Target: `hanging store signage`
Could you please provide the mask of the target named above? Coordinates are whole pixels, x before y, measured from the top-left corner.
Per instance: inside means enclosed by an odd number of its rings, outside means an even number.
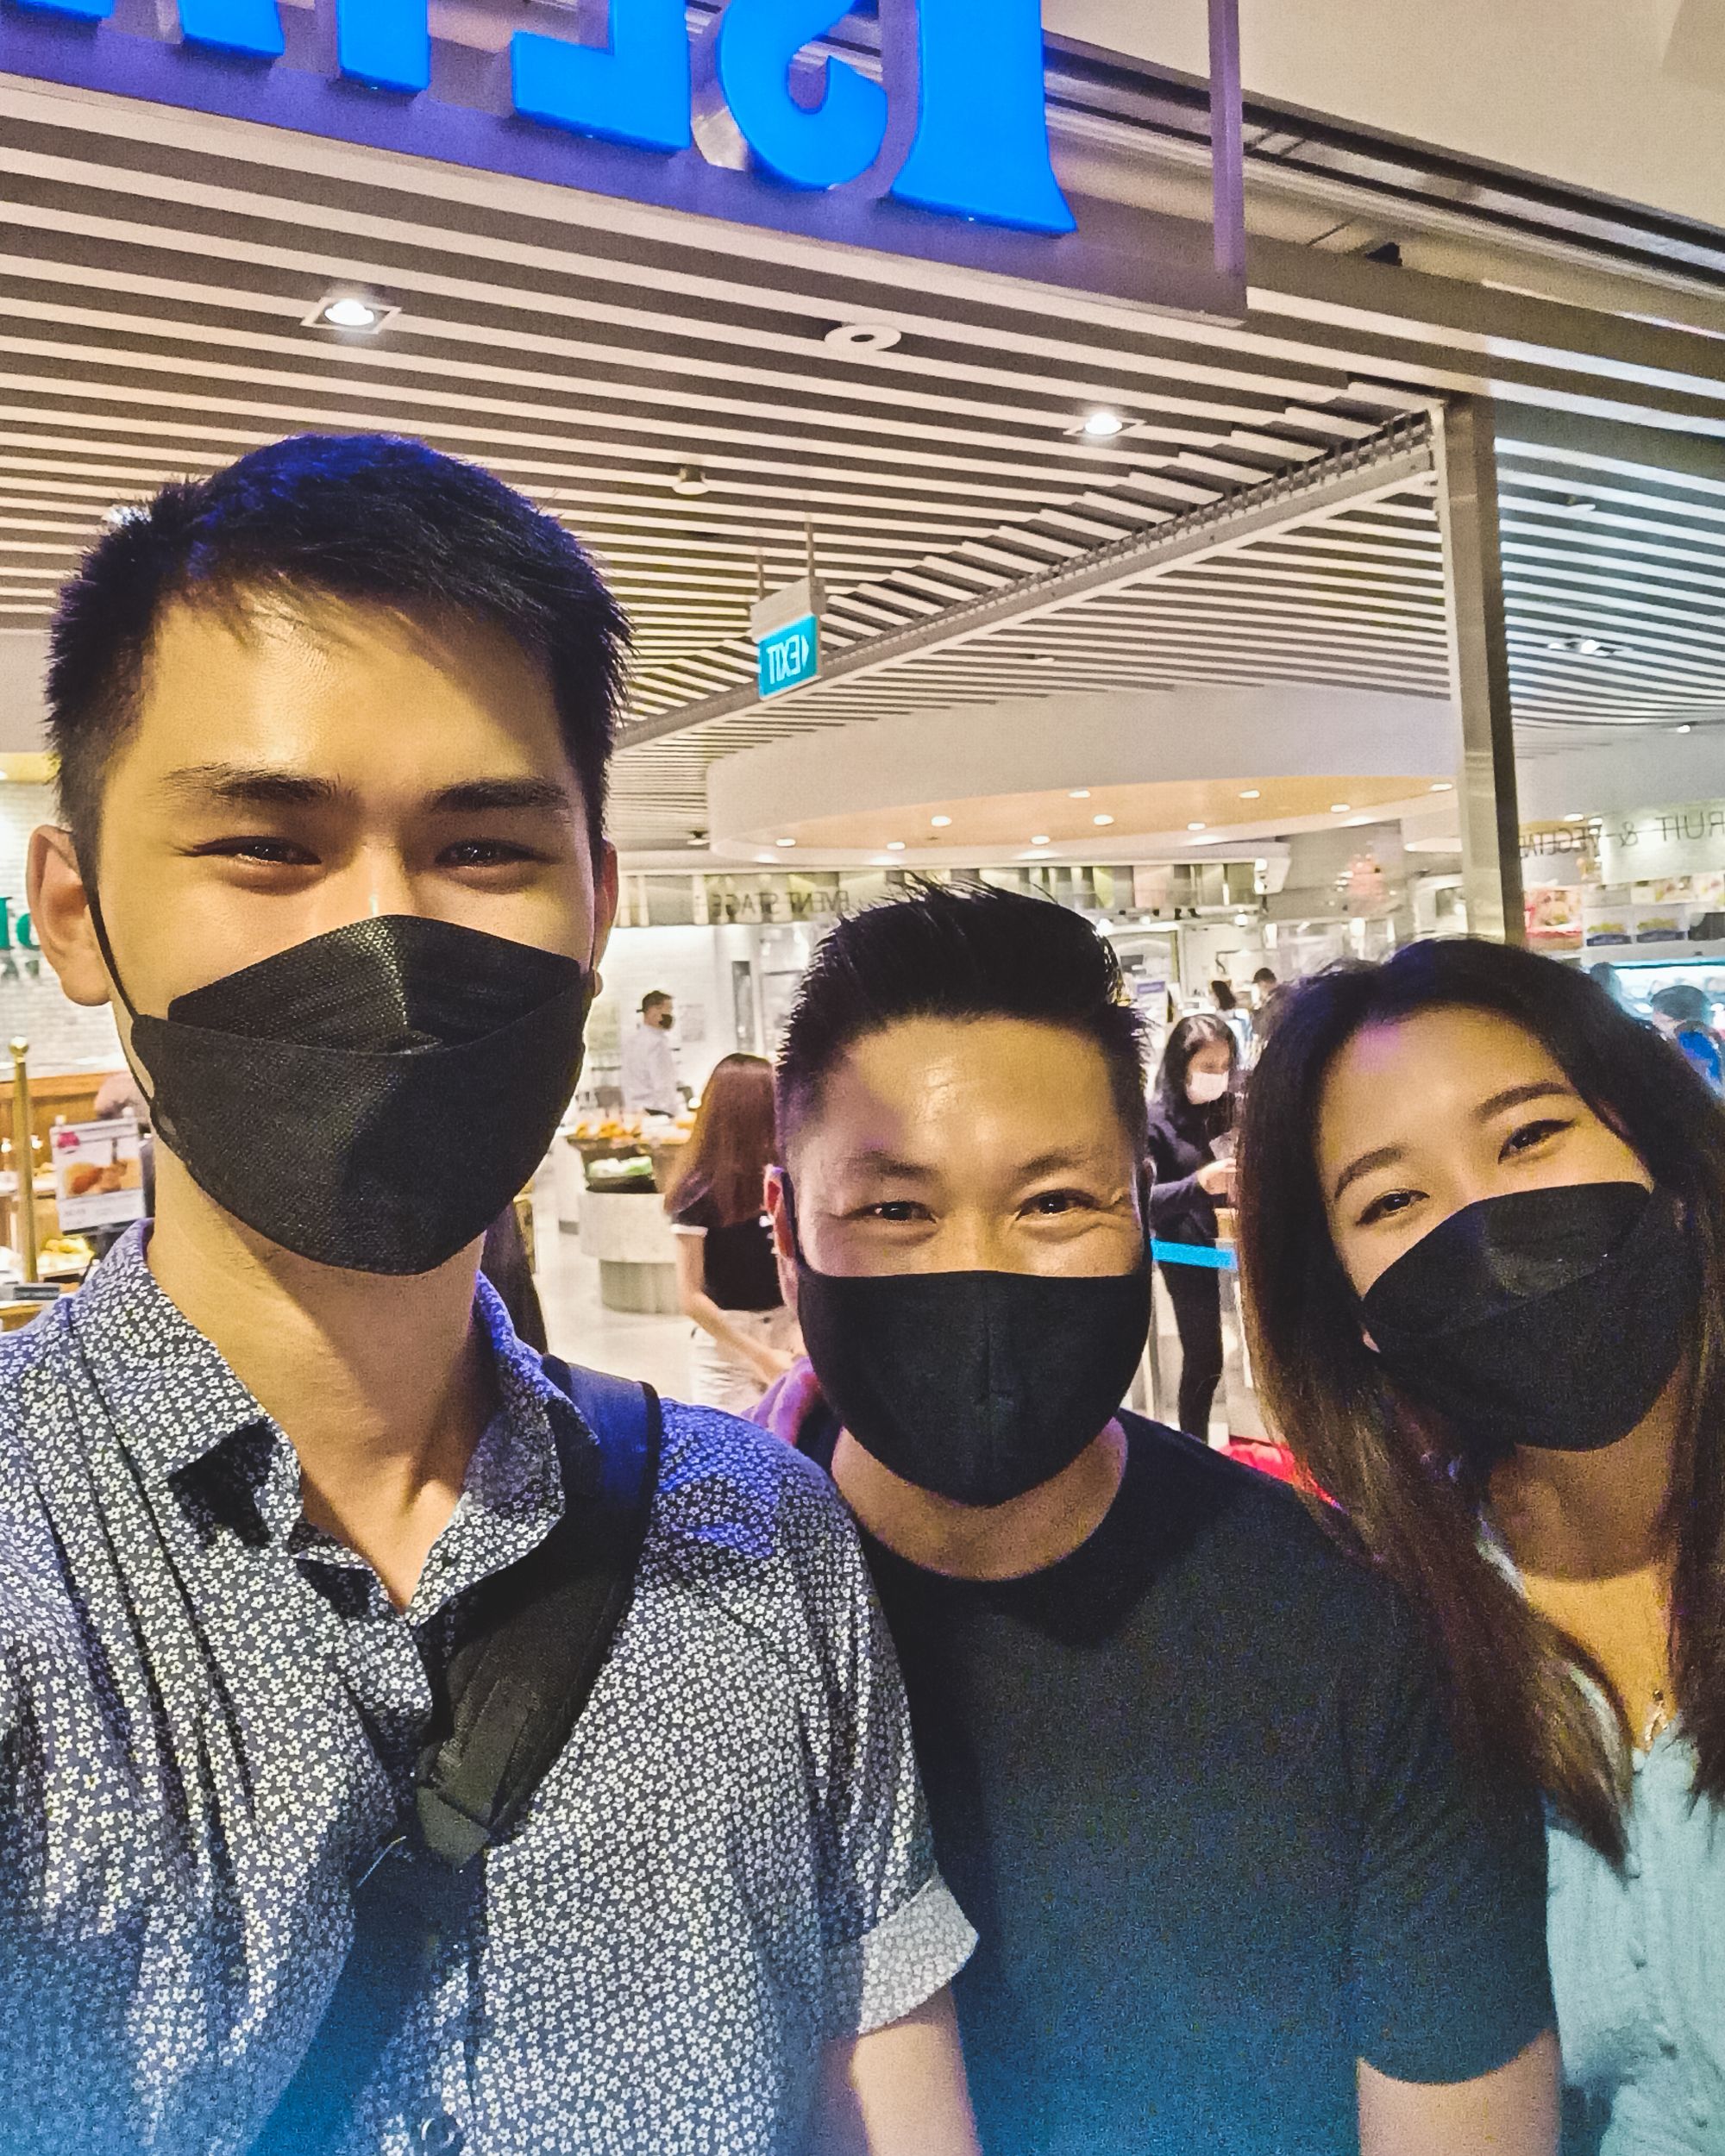
[[[757,600],[750,610],[750,630],[758,649],[758,692],[762,699],[807,683],[818,675],[819,665],[819,622],[824,596],[819,580],[811,574]]]
[[[1644,810],[1603,818],[1600,831],[1599,855],[1602,878],[1608,886],[1684,876],[1725,868],[1725,801],[1709,801]]]
[[[682,0],[592,0],[573,11],[533,9],[543,28],[514,28],[501,55],[434,36],[427,0],[0,0],[0,71],[429,157],[815,239],[992,271],[1222,319],[1244,314],[1243,227],[1236,215],[1237,128],[1217,125],[1216,228],[1069,196],[1055,176],[1049,146],[1039,0],[878,0],[878,47],[850,16],[852,0],[729,0],[692,31]],[[1220,37],[1218,114],[1239,106],[1233,41]],[[574,34],[550,33],[555,11]]]

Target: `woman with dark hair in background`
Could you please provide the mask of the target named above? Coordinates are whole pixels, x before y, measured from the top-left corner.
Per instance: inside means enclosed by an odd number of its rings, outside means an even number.
[[[1548,1808],[1549,1937],[1573,2148],[1620,2156],[1725,2147],[1725,1110],[1671,1044],[1579,973],[1511,948],[1459,940],[1415,944],[1382,966],[1333,971],[1291,993],[1254,1075],[1243,1131],[1242,1252],[1261,1392],[1302,1463],[1337,1503],[1336,1531],[1359,1541],[1415,1604],[1445,1661],[1455,1732],[1480,1777],[1508,1802],[1536,1788]]]
[[[676,1232],[680,1305],[695,1326],[693,1397],[699,1404],[744,1414],[801,1352],[795,1321],[784,1307],[764,1206],[765,1171],[777,1156],[771,1065],[759,1056],[735,1053],[720,1060],[707,1079],[697,1118],[666,1206]]]
[[[1214,1249],[1218,1239],[1217,1200],[1232,1197],[1233,1166],[1215,1157],[1215,1143],[1233,1130],[1239,1050],[1234,1033],[1221,1015],[1201,1013],[1180,1019],[1169,1036],[1150,1109],[1148,1152],[1154,1175],[1149,1206],[1151,1233],[1156,1240]],[[1182,1354],[1177,1410],[1181,1429],[1207,1439],[1211,1407],[1224,1368],[1219,1280],[1213,1267],[1164,1261],[1159,1268],[1173,1307]]]

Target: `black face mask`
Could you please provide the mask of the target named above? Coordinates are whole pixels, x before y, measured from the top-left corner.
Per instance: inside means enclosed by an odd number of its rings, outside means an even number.
[[[198,1183],[222,1206],[271,1242],[329,1267],[409,1275],[434,1269],[479,1237],[528,1181],[542,1159],[579,1075],[590,975],[576,960],[465,927],[409,915],[360,919],[173,1000],[166,1018],[136,1012],[127,998],[98,918],[98,941],[132,1022],[131,1050],[150,1081],[153,1125]]]
[[[798,1314],[806,1348],[823,1393],[842,1424],[881,1465],[916,1486],[967,1505],[994,1507],[1023,1495],[1063,1472],[1106,1427],[1127,1392],[1144,1349],[1151,1312],[1148,1263],[1123,1276],[1075,1277],[982,1271],[842,1276],[815,1272],[798,1256]]]
[[[1531,1190],[1479,1201],[1452,1215],[1396,1260],[1360,1300],[1361,1318],[1393,1380],[1414,1401],[1440,1415],[1470,1456],[1488,1465],[1518,1445],[1578,1451],[1598,1449],[1627,1436],[1647,1414],[1677,1369],[1699,1291],[1699,1274],[1678,1201],[1668,1192],[1620,1181]]]

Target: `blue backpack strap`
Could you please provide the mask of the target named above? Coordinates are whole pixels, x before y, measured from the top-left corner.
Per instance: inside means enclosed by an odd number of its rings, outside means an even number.
[[[646,1384],[574,1365],[548,1353],[541,1357],[545,1376],[571,1401],[599,1445],[601,1490],[605,1502],[632,1514],[649,1471],[656,1482],[662,1417],[657,1394]]]

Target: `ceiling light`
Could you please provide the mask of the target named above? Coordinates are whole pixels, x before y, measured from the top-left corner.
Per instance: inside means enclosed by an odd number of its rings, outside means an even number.
[[[775,841],[777,846],[782,849],[794,848],[798,843],[794,837],[781,837]]]
[[[1093,824],[1097,826],[1111,826],[1115,821],[1113,815],[1103,813],[1095,815],[1092,818]]]
[[[1068,799],[1086,799],[1091,798],[1091,790],[1087,788],[1070,789]]]
[[[1207,824],[1201,821],[1189,822],[1187,828],[1189,832],[1200,832],[1207,829]]]
[[[399,312],[399,308],[359,293],[332,294],[321,300],[303,320],[302,326],[326,326],[352,332],[373,333],[381,329]]]
[[[681,497],[693,497],[704,495],[710,491],[710,485],[701,467],[697,465],[687,465],[681,467],[670,483],[670,491]]]
[[[1253,862],[1254,870],[1261,873],[1267,871],[1269,865],[1267,859],[1264,858],[1256,858]]]
[[[1330,813],[1336,815],[1348,815],[1351,812],[1351,805],[1346,803],[1332,803],[1330,806]]]
[[[1125,430],[1126,422],[1120,414],[1105,407],[1090,411],[1082,421],[1080,430],[1084,436],[1093,439],[1108,439],[1118,436]]]
[[[931,817],[930,822],[932,828],[942,829],[950,826],[953,819],[949,814],[937,814]]]
[[[114,505],[104,512],[102,522],[109,529],[116,529],[147,516],[147,511],[142,505],[122,503]]]
[[[1370,824],[1373,820],[1370,816],[1361,815],[1350,818],[1346,827],[1361,827]]]
[[[1563,820],[1569,822],[1582,822],[1585,820],[1585,813],[1582,812],[1565,812]]]
[[[1038,847],[1046,846],[1051,843],[1049,835],[1032,835],[1030,841],[1031,845]]]
[[[857,322],[838,323],[824,334],[823,342],[829,348],[839,351],[878,352],[893,348],[901,341],[902,331],[892,323]]]
[[[1243,800],[1255,800],[1261,798],[1261,789],[1252,788],[1242,791],[1239,798]]]
[[[757,864],[765,865],[772,865],[775,859],[774,855],[762,853],[757,855],[756,858]]]
[[[685,842],[689,848],[703,848],[706,843],[701,837],[693,835]]]
[[[1679,735],[1688,735],[1693,731],[1692,724],[1685,723],[1677,726],[1673,730]]]
[[[906,843],[903,841],[893,841],[888,843],[888,850],[894,852],[905,850]]]
[[[1218,834],[1193,838],[1189,843],[1194,845],[1204,845],[1217,844],[1222,843]]]
[[[1564,497],[1564,506],[1579,514],[1596,514],[1598,508],[1598,502],[1590,498],[1576,495]]]
[[[1040,667],[1049,667],[1056,664],[1056,655],[1050,653],[1032,654],[1030,663]]]
[[[1452,782],[1446,781],[1439,781],[1432,784],[1430,791],[1434,793],[1442,793],[1454,790]]]
[[[874,856],[871,865],[882,866],[893,866],[890,854]]]

